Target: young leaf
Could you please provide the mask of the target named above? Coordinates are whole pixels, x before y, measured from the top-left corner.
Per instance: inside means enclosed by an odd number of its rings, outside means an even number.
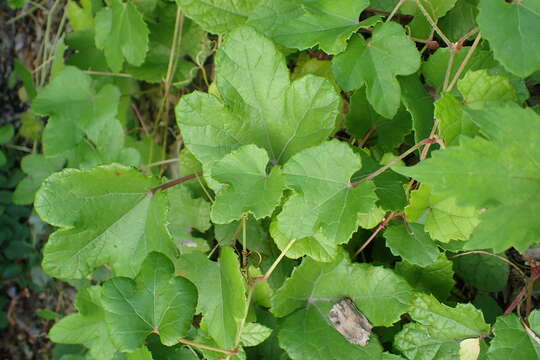
[[[296,155],[286,163],[283,170],[287,186],[296,193],[288,199],[277,218],[279,231],[289,239],[299,239],[312,236],[320,231],[323,236],[337,245],[347,242],[358,227],[358,219],[357,214],[366,214],[374,209],[377,198],[374,192],[375,188],[371,181],[367,181],[357,186],[352,186],[350,180],[352,175],[361,168],[361,160],[351,149],[347,144],[333,140],[314,147],[307,149]]]
[[[463,135],[471,137],[478,134],[478,130],[468,113],[464,111],[465,107],[455,96],[450,93],[443,93],[441,97],[435,101],[435,118],[440,119],[439,132],[441,137],[447,146],[459,144],[459,136]]]
[[[178,5],[188,17],[192,19],[206,31],[216,34],[220,34],[225,33],[244,23],[250,13],[258,4],[261,0],[207,0],[203,1],[193,0],[176,0]]]
[[[478,6],[479,12],[477,20],[480,31],[488,41],[495,57],[507,70],[521,77],[526,77],[540,69],[540,18],[540,3],[535,0],[522,0],[509,2],[503,1],[480,0]]]
[[[177,121],[187,147],[203,165],[204,170],[209,170],[211,164],[242,145],[254,144],[265,149],[268,153],[273,164],[282,163],[301,150],[318,144],[328,137],[333,130],[340,103],[340,98],[330,82],[325,79],[309,75],[290,83],[289,76],[284,57],[276,48],[272,42],[249,27],[242,26],[229,34],[218,51],[216,61],[217,85],[224,102],[213,95],[195,92],[182,98],[176,109]]]
[[[102,302],[105,312],[105,319],[110,331],[111,339],[121,351],[132,351],[144,344],[145,338],[153,332],[159,335],[163,344],[169,346],[176,344],[178,340],[186,335],[190,327],[197,303],[197,290],[191,282],[184,278],[174,276],[174,264],[164,255],[153,251],[146,257],[136,278],[115,277],[103,283]]]
[[[42,182],[51,174],[61,169],[65,161],[62,157],[47,158],[42,154],[31,154],[22,158],[20,165],[22,170],[28,175],[18,183],[13,195],[13,203],[23,205],[31,204],[34,200],[35,194]]]
[[[121,72],[124,60],[133,65],[138,66],[144,62],[148,48],[148,44],[149,30],[141,14],[133,2],[129,0],[125,3],[120,0],[109,0],[110,7],[105,7],[97,13],[95,20],[95,42],[97,47],[103,50],[109,66],[114,72]]]
[[[457,86],[459,91],[462,95],[467,105],[472,108],[480,108],[489,104],[509,102],[513,101],[517,103],[517,94],[516,89],[511,83],[508,77],[500,75],[491,75],[485,70],[469,71],[462,79],[458,81]]]
[[[196,284],[199,294],[197,312],[201,312],[203,316],[201,326],[212,338],[217,346],[230,350],[234,345],[240,322],[244,315],[246,306],[245,287],[238,260],[232,248],[228,247],[222,247],[219,264],[208,260],[205,255],[198,253],[187,254],[180,257],[176,263],[177,274],[181,274]]]
[[[221,224],[239,220],[245,214],[252,213],[255,218],[259,219],[270,216],[275,208],[279,203],[284,187],[284,181],[280,167],[276,166],[267,174],[266,168],[269,159],[266,151],[254,145],[246,145],[227,155],[222,159],[213,164],[211,171],[211,175],[214,180],[226,185],[217,193],[212,209],[211,217],[213,222]]]
[[[267,339],[272,333],[272,329],[260,324],[256,323],[246,323],[244,327],[240,338],[241,342],[244,346],[255,346],[261,343]]]
[[[111,341],[105,321],[105,313],[102,307],[101,297],[102,289],[98,285],[79,290],[75,302],[75,306],[80,312],[68,315],[62,319],[52,327],[49,333],[49,338],[56,343],[67,344],[84,344],[90,351],[90,355],[96,359],[111,359],[117,350]]]
[[[424,219],[425,230],[430,234],[433,239],[446,243],[452,240],[468,240],[472,232],[479,223],[479,219],[480,211],[470,206],[465,207],[456,205],[455,197],[446,198],[432,194],[430,185],[422,184],[419,188],[411,193],[409,205],[405,209],[405,213],[409,221],[414,222]]]
[[[360,13],[369,5],[367,0],[354,1],[342,0],[301,0],[289,2],[281,0],[263,2],[250,16],[250,24],[285,47],[303,50],[318,45],[320,49],[329,54],[337,54],[345,50],[348,38],[360,28],[358,20]]]
[[[345,52],[333,58],[333,70],[339,85],[346,91],[354,90],[366,85],[367,96],[368,100],[375,110],[384,117],[391,118],[396,114],[400,103],[400,86],[396,78],[397,75],[409,75],[417,71],[420,65],[420,56],[414,44],[406,35],[403,28],[396,23],[392,22],[378,25],[374,28],[372,37],[367,41],[361,36],[353,36]]]
[[[421,266],[427,266],[436,261],[440,253],[437,246],[429,236],[425,233],[422,225],[412,223],[407,225],[403,224],[394,224],[390,226],[385,230],[384,235],[387,245],[395,256],[400,256],[409,263]]]
[[[514,313],[509,315],[498,317],[493,329],[494,337],[488,352],[489,359],[500,360],[507,360],[511,358],[520,359],[535,359],[540,358],[540,344],[527,333],[517,316]]]
[[[108,165],[85,171],[68,169],[48,177],[36,195],[35,208],[42,220],[50,224],[61,228],[51,235],[44,249],[43,269],[52,276],[64,279],[83,278],[100,265],[109,264],[117,276],[135,276],[139,271],[140,265],[149,252],[158,251],[167,254],[175,254],[176,248],[167,229],[167,198],[164,192],[148,193],[150,189],[160,184],[157,180],[146,176],[135,170],[117,165]]]
[[[328,263],[319,263],[309,258],[304,258],[302,264],[296,268],[291,276],[275,294],[272,300],[272,313],[279,317],[286,316],[301,308],[317,308],[320,303],[334,303],[344,297],[348,297],[354,301],[357,306],[374,326],[389,326],[399,319],[401,314],[408,311],[413,298],[413,290],[401,277],[395,274],[392,270],[367,264],[352,263],[344,251],[339,251],[335,261]],[[363,279],[358,281],[353,279]]]
[[[523,109],[516,105],[503,107],[492,107],[479,110],[469,110],[472,120],[476,123],[487,138],[463,139],[459,146],[436,152],[433,157],[412,168],[393,168],[397,172],[412,176],[420,181],[432,185],[434,193],[444,196],[455,196],[459,204],[470,205],[480,208],[487,207],[480,217],[480,223],[473,232],[471,240],[464,246],[469,249],[493,248],[495,252],[501,252],[512,246],[524,251],[540,235],[540,227],[528,220],[540,213],[537,199],[540,188],[535,180],[540,174],[535,156],[538,152],[540,128],[540,116],[530,109]],[[521,126],[514,126],[517,121]]]

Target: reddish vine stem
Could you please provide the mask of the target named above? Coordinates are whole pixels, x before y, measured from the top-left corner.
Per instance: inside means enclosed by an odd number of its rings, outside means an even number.
[[[184,344],[192,346],[211,351],[223,353],[229,355],[234,355],[238,353],[238,349],[228,350],[217,348],[203,344],[194,342],[186,339],[178,339],[178,342]]]
[[[165,190],[172,187],[187,181],[198,177],[202,175],[202,174],[203,173],[200,172],[192,174],[176,179],[172,180],[168,182],[155,187],[148,191],[153,195],[158,191],[161,190]]]
[[[381,222],[377,228],[371,235],[364,243],[355,253],[353,256],[353,259],[361,253],[374,239],[379,233],[381,231],[386,228],[391,220],[395,217],[403,215],[403,211],[398,211],[400,212],[393,212],[387,215]]]
[[[507,315],[513,312],[518,305],[520,304],[528,289],[532,288],[532,287],[536,282],[540,280],[540,271],[536,270],[534,274],[525,285],[511,303],[505,311],[503,315]]]
[[[363,148],[365,144],[367,141],[376,130],[376,128],[374,125],[373,127],[369,129],[369,130],[358,144],[358,147]]]

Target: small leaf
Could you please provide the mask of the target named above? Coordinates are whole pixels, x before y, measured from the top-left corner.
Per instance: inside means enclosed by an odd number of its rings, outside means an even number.
[[[65,161],[62,157],[48,158],[41,154],[31,154],[22,158],[20,165],[22,170],[28,175],[18,183],[13,195],[13,201],[15,204],[24,205],[31,204],[34,200],[35,193],[46,178],[56,171],[58,171],[62,168]]]
[[[186,279],[181,277],[175,277],[173,264],[165,255],[154,252],[149,254],[143,263],[140,272],[134,280],[123,277],[114,277],[103,284],[102,301],[105,311],[105,317],[113,341],[121,351],[132,351],[144,344],[146,337],[152,333],[159,334],[162,343],[169,346],[176,344],[178,340],[186,335],[190,327],[197,303],[197,291],[194,285]]]
[[[459,359],[459,342],[451,339],[442,339],[431,336],[428,332],[428,328],[417,323],[409,323],[404,325],[403,329],[395,337],[394,345],[407,359],[416,360],[440,360]]]
[[[279,203],[284,187],[284,181],[280,167],[274,166],[268,175],[266,169],[269,159],[265,150],[253,145],[246,145],[232,152],[212,165],[211,172],[212,179],[226,185],[217,193],[212,209],[211,217],[213,222],[221,224],[241,219],[244,214],[253,214],[256,220],[270,216],[275,208]]]
[[[367,41],[361,36],[353,36],[345,52],[333,58],[333,68],[338,84],[346,91],[357,89],[365,85],[368,101],[378,113],[387,118],[392,118],[398,110],[400,102],[400,88],[396,75],[409,75],[415,72],[420,66],[420,56],[414,44],[406,35],[403,28],[396,23],[379,24],[374,28],[372,37]]]
[[[496,292],[503,290],[507,284],[510,270],[507,263],[496,257],[484,254],[469,254],[453,258],[454,268],[455,272],[466,282],[481,291]],[[505,256],[503,254],[499,256]]]
[[[466,339],[462,340],[460,344],[459,355],[459,360],[475,360],[479,358],[480,352],[480,339],[476,338],[472,338],[470,339]]]
[[[148,48],[148,42],[149,31],[147,26],[143,19],[142,15],[134,4],[130,1],[124,3],[119,0],[109,0],[110,7],[105,7],[96,14],[95,23],[95,42],[97,47],[103,50],[109,66],[114,72],[121,72],[124,60],[133,65],[140,66],[144,61]]]
[[[463,96],[466,104],[472,108],[480,108],[487,105],[512,101],[517,102],[517,95],[515,87],[511,84],[509,78],[501,75],[491,75],[485,70],[480,70],[476,71],[469,71],[457,84],[458,89]]]
[[[242,344],[249,347],[258,345],[267,339],[272,333],[272,329],[257,323],[247,323],[244,327],[240,339]]]
[[[403,224],[395,224],[390,226],[385,230],[384,235],[388,246],[394,255],[400,256],[409,263],[421,266],[427,266],[436,261],[440,253],[438,248],[428,234],[425,233],[422,225],[412,223],[407,225]]]
[[[0,145],[3,145],[10,141],[14,134],[14,129],[13,125],[9,124],[7,124],[0,127]]]
[[[468,114],[464,110],[464,106],[455,96],[450,93],[443,93],[441,97],[435,101],[435,117],[440,120],[440,135],[447,146],[458,144],[460,135],[463,135],[471,137],[478,134],[478,129]]]

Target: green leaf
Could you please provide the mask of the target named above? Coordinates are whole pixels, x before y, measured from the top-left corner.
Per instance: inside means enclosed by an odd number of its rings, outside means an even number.
[[[408,323],[403,328],[395,337],[394,345],[407,359],[414,360],[444,360],[459,359],[459,345],[458,341],[451,339],[437,338],[430,335],[428,328],[417,323]]]
[[[411,193],[409,205],[404,209],[408,220],[414,222],[419,221],[423,221],[425,225],[425,229],[431,236],[435,240],[447,243],[453,240],[468,240],[471,234],[479,222],[478,218],[481,212],[470,206],[466,207],[456,205],[456,199],[452,197],[447,198],[440,196],[433,195],[430,185],[422,184],[419,188]]]
[[[32,103],[32,109],[37,114],[51,116],[43,132],[43,146],[45,156],[49,157],[70,155],[74,158],[72,166],[93,167],[97,165],[116,161],[122,162],[127,152],[135,150],[123,148],[125,138],[124,131],[116,116],[118,111],[120,96],[119,90],[111,85],[105,85],[97,92],[90,77],[74,67],[66,67],[39,93]],[[128,165],[137,165],[126,161]]]
[[[153,359],[152,354],[145,345],[141,347],[134,350],[134,351],[127,354],[127,359],[130,360],[151,360]]]
[[[286,237],[290,239],[300,239],[312,236],[318,233],[337,245],[347,242],[359,225],[358,214],[366,214],[373,210],[377,199],[374,193],[375,188],[371,181],[367,181],[359,185],[352,185],[350,181],[352,175],[362,167],[360,157],[353,152],[349,146],[336,140],[333,140],[303,151],[292,158],[285,164],[283,170],[286,180],[286,185],[295,192],[286,202],[277,218],[279,231]]]
[[[355,1],[343,0],[300,0],[287,3],[285,0],[263,2],[250,16],[250,24],[285,47],[303,50],[318,45],[320,49],[329,54],[337,54],[345,50],[348,38],[360,28],[359,15],[370,3],[366,0]]]
[[[204,252],[209,250],[206,240],[192,236],[192,232],[196,229],[201,232],[208,230],[211,226],[210,219],[210,205],[204,198],[194,198],[185,183],[181,185],[173,187],[168,190],[169,207],[168,218],[168,227],[181,254],[194,251],[199,251]]]
[[[392,270],[367,264],[351,263],[344,251],[339,251],[335,261],[331,263],[319,263],[309,258],[305,258],[300,266],[296,268],[291,276],[275,294],[272,300],[272,313],[279,317],[287,316],[298,309],[307,308],[308,312],[322,304],[332,305],[343,297],[350,297],[357,306],[374,326],[389,326],[399,319],[401,314],[408,311],[413,297],[413,290],[401,277],[395,274]]]
[[[425,267],[422,267],[410,264],[404,261],[396,263],[395,268],[395,272],[407,280],[409,284],[417,290],[435,295],[438,299],[442,301],[448,298],[451,290],[455,285],[453,268],[452,263],[444,254],[440,254],[437,260],[431,264]]]
[[[440,253],[437,246],[424,230],[422,225],[410,223],[412,224],[394,224],[390,226],[385,230],[384,235],[387,245],[395,256],[400,256],[409,263],[421,266],[428,266],[436,261]]]
[[[278,336],[280,345],[288,354],[291,359],[296,360],[308,359],[319,360],[351,360],[362,359],[366,360],[377,359],[381,359],[382,355],[382,347],[372,333],[370,343],[363,347],[349,343],[330,323],[328,319],[328,314],[333,304],[329,303],[323,303],[321,304],[311,304],[306,307],[299,310],[290,315],[281,323]]]
[[[495,103],[501,103],[511,101],[517,102],[517,95],[515,87],[511,84],[509,78],[501,75],[491,75],[485,70],[471,71],[467,72],[463,79],[459,80],[457,84],[458,89],[463,96],[466,104],[472,108],[480,108],[487,105]]]
[[[98,286],[92,286],[79,291],[75,300],[75,306],[80,312],[68,315],[62,319],[52,327],[49,333],[49,338],[56,343],[67,344],[83,344],[90,349],[90,355],[96,359],[111,359],[117,351],[112,342],[105,321],[105,313],[102,307],[101,296],[102,288]]]
[[[349,106],[349,112],[345,120],[348,132],[359,140],[363,139],[371,133],[368,140],[376,137],[376,146],[380,148],[382,152],[390,152],[403,143],[405,137],[411,130],[411,122],[410,117],[402,107],[392,119],[387,119],[376,113],[373,108],[369,105],[366,95],[366,90],[363,88],[354,92],[350,99]]]
[[[509,264],[496,257],[484,254],[468,254],[453,258],[454,268],[455,272],[466,282],[481,291],[496,292],[503,290],[507,285],[509,274]]]
[[[291,83],[283,54],[279,53],[274,44],[251,28],[243,26],[230,33],[218,51],[216,61],[217,85],[224,102],[213,95],[197,92],[182,97],[176,109],[177,122],[182,132],[184,141],[187,147],[203,165],[204,170],[210,170],[211,164],[242,145],[253,144],[263,148],[267,151],[273,164],[282,163],[301,150],[318,144],[328,137],[333,130],[341,101],[332,84],[325,79],[309,75]]]
[[[142,15],[134,4],[130,1],[124,3],[120,0],[109,0],[109,7],[105,7],[96,14],[95,23],[95,41],[97,48],[103,50],[109,66],[114,72],[121,72],[124,60],[133,65],[138,66],[144,62],[148,48],[148,44],[149,30],[143,19]]]
[[[450,40],[456,42],[463,36],[471,31],[476,25],[476,17],[478,12],[475,1],[465,0],[457,0],[454,7],[443,17],[439,20],[438,24],[440,28]]]
[[[257,219],[270,216],[280,201],[284,186],[284,181],[280,167],[276,166],[267,174],[266,168],[269,159],[266,151],[254,145],[246,145],[227,155],[222,159],[213,164],[211,171],[212,178],[225,185],[216,195],[212,208],[211,218],[214,223],[227,223],[241,219],[244,214],[252,214]]]
[[[178,5],[188,17],[192,19],[206,31],[216,34],[222,34],[230,31],[239,25],[243,24],[252,10],[257,6],[260,0],[207,0],[203,1],[193,0],[176,0]]]
[[[530,328],[534,331],[537,335],[540,334],[540,310],[536,309],[529,314],[529,315],[528,319]]]
[[[412,21],[408,25],[411,30],[411,36],[422,39],[425,39],[431,36],[433,29],[431,25],[426,18],[426,17],[415,2],[405,2],[400,9],[401,12],[408,14],[415,15]],[[440,17],[444,16],[447,12],[453,8],[457,0],[420,0],[419,2],[428,13],[431,18],[436,22]]]
[[[485,322],[481,311],[477,309],[471,304],[459,304],[454,308],[448,306],[441,303],[431,296],[424,294],[418,294],[409,312],[410,315],[414,320],[427,328],[427,333],[433,338],[446,340],[451,339],[461,339],[475,337],[479,337],[488,333],[490,328]]]
[[[519,319],[514,313],[509,315],[498,317],[493,329],[494,337],[490,345],[488,352],[489,359],[497,360],[518,359],[535,359],[540,357],[540,344],[526,332]]]
[[[435,117],[440,120],[439,130],[441,138],[444,140],[447,146],[458,144],[460,135],[463,135],[471,137],[478,134],[478,129],[470,118],[468,114],[464,111],[465,107],[455,96],[450,93],[443,93],[441,97],[435,101]]]
[[[108,165],[85,171],[68,169],[48,177],[36,195],[35,208],[42,220],[60,228],[50,236],[44,250],[43,269],[51,275],[63,279],[73,279],[82,278],[103,264],[108,264],[118,276],[135,276],[139,271],[140,265],[149,252],[158,251],[167,254],[174,254],[176,250],[166,226],[167,212],[167,198],[164,192],[149,193],[150,189],[160,184],[158,180],[147,177],[135,170],[116,165]]]
[[[403,28],[395,22],[379,24],[374,28],[372,37],[366,41],[362,36],[353,36],[345,52],[333,58],[333,68],[338,84],[346,91],[357,89],[365,85],[368,100],[375,110],[384,117],[391,118],[396,114],[400,103],[400,86],[396,78],[397,75],[410,75],[418,70],[420,63],[420,56],[413,42],[407,37]]]
[[[78,31],[90,29],[94,27],[94,20],[92,10],[92,0],[81,0],[81,5],[80,7],[76,1],[70,0],[66,7],[66,13],[70,24],[74,31]]]
[[[540,227],[527,220],[540,213],[537,196],[540,192],[537,179],[540,175],[535,156],[538,152],[540,128],[540,116],[530,109],[523,109],[516,105],[502,107],[492,107],[479,110],[469,110],[472,119],[487,138],[463,139],[459,146],[435,152],[432,158],[410,168],[393,168],[397,172],[411,176],[420,181],[431,185],[435,194],[455,197],[458,204],[474,206],[478,208],[487,208],[480,217],[480,223],[475,229],[470,240],[465,246],[468,249],[492,248],[496,252],[502,252],[513,245],[522,251],[536,241],[540,232]],[[519,122],[520,126],[514,126]]]
[[[3,145],[10,141],[14,134],[14,129],[13,125],[9,124],[7,124],[0,127],[0,145]]]
[[[245,346],[254,346],[258,345],[267,339],[271,334],[273,330],[261,324],[255,323],[246,323],[243,329],[242,333],[240,337],[241,343]]]
[[[197,302],[197,290],[191,282],[184,278],[174,276],[174,264],[164,255],[153,251],[146,257],[135,280],[123,277],[115,277],[103,283],[102,302],[105,312],[105,319],[110,331],[110,335],[117,348],[123,351],[132,351],[144,344],[146,337],[152,333],[158,334],[163,344],[169,346],[177,344],[179,338],[185,337],[191,325]]]
[[[500,1],[480,0],[478,5],[479,13],[477,19],[478,25],[483,37],[487,39],[495,57],[507,70],[521,77],[525,77],[540,69],[540,45],[539,41],[540,27],[540,3],[535,0],[524,0],[508,2]]]
[[[418,74],[413,74],[413,75],[401,77],[399,79],[399,83],[401,87],[401,96],[404,106],[411,115],[415,141],[418,142],[430,136],[431,129],[433,126],[434,113],[433,98],[427,91]]]
[[[198,253],[182,255],[176,264],[177,273],[191,280],[197,287],[199,294],[197,313],[201,312],[203,316],[201,326],[212,338],[219,347],[230,349],[234,346],[241,319],[243,319],[246,307],[245,287],[244,280],[240,271],[240,265],[233,249],[229,247],[222,247],[219,264],[208,260],[206,255]]]
[[[34,200],[35,194],[39,187],[46,178],[53,173],[61,169],[65,161],[62,157],[47,158],[41,154],[31,154],[22,158],[20,165],[22,170],[28,175],[18,183],[13,195],[13,201],[15,204],[24,205],[31,204]]]

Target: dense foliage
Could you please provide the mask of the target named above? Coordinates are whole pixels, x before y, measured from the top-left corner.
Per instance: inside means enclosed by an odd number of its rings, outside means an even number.
[[[50,79],[31,100],[32,114],[48,118],[40,138],[42,151],[23,158],[22,169],[26,174],[12,196],[16,204],[34,204],[36,213],[45,222],[57,228],[44,245],[42,267],[47,274],[77,286],[76,311],[54,324],[48,336],[56,343],[85,345],[87,353],[66,356],[91,359],[417,359],[536,359],[540,357],[540,311],[535,310],[535,283],[540,277],[532,249],[540,239],[540,112],[540,0],[176,0],[69,0],[65,9],[72,32],[56,45]],[[327,316],[332,306],[345,297],[350,299],[374,327],[367,346],[352,344],[335,329]]]

